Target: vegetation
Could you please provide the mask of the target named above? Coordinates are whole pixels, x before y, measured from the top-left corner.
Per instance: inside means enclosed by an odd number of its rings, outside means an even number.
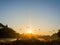
[[[60,39],[60,29],[59,29],[57,34]]]
[[[0,38],[14,38],[19,37],[19,34],[17,33],[12,29],[7,26],[9,25],[6,25],[6,26],[1,23],[0,24]]]
[[[6,39],[6,38],[16,38],[16,40],[11,42],[0,42],[0,45],[60,45],[60,30],[58,30],[58,32],[50,36],[40,36],[39,34],[38,37],[36,37],[34,38],[34,36],[32,34],[29,34],[31,37],[29,38],[30,37],[24,34],[20,34],[15,32],[14,30],[8,27],[8,25],[5,26],[5,25],[2,24],[2,23],[0,23],[0,38],[5,38]],[[39,40],[39,38],[42,38],[45,39],[45,41],[43,40],[43,41]],[[26,38],[25,36],[27,36]],[[22,35],[24,35],[22,36]],[[24,37],[23,37],[24,36]]]

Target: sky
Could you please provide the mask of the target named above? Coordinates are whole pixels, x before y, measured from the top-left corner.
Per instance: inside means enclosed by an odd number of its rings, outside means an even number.
[[[16,31],[20,33],[23,32],[24,32],[25,28],[29,26],[33,28],[35,31],[35,33],[40,34],[44,34],[42,35],[46,34],[50,34],[54,33],[58,31],[59,28],[60,30],[60,0],[0,0],[0,23],[2,23],[6,25],[7,23],[8,25],[8,26],[12,28]],[[19,29],[23,28],[22,29],[22,30]],[[39,29],[41,30],[38,30]]]

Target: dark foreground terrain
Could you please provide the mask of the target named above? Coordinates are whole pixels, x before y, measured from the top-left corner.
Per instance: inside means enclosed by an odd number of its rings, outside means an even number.
[[[47,42],[38,40],[15,40],[17,41],[10,42],[0,43],[0,45],[60,45],[60,41],[54,40],[56,41],[51,41]]]
[[[36,35],[33,35],[33,34],[28,34],[28,37],[27,34],[20,34],[15,32],[14,30],[8,27],[8,25],[3,25],[2,23],[0,23],[0,45],[60,45],[60,28],[58,32],[53,34],[52,36],[41,36],[39,35],[39,36],[37,36],[38,38],[36,38]],[[11,38],[15,40],[10,42],[11,39],[8,38]],[[42,40],[40,40],[41,38],[43,38]],[[53,39],[50,41],[50,39]],[[48,40],[48,41],[45,41],[45,40]],[[16,40],[14,38],[16,38]],[[38,38],[40,38],[39,40]],[[45,39],[44,41],[43,39]],[[22,38],[20,39],[20,38]],[[3,40],[5,40],[3,41]],[[31,39],[30,39],[31,38]],[[6,40],[7,39],[7,40]],[[43,41],[42,40],[43,40]],[[5,42],[4,42],[5,41]]]

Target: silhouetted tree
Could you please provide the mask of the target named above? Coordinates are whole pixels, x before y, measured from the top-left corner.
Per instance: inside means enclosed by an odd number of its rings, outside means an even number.
[[[1,26],[4,27],[0,29],[0,38],[15,38],[19,36],[19,34],[17,33],[12,29],[7,26],[9,25],[6,25],[6,26],[1,23],[0,24],[0,28]]]
[[[1,23],[0,23],[0,27],[6,27]]]
[[[60,39],[60,28],[57,33],[57,34]]]

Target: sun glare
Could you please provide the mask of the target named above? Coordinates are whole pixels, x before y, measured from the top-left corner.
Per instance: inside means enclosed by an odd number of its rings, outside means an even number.
[[[34,29],[32,28],[26,28],[26,30],[22,36],[23,37],[25,38],[23,39],[32,39],[33,37],[36,38],[38,36],[34,33]]]
[[[28,29],[26,33],[33,33],[32,29]]]

